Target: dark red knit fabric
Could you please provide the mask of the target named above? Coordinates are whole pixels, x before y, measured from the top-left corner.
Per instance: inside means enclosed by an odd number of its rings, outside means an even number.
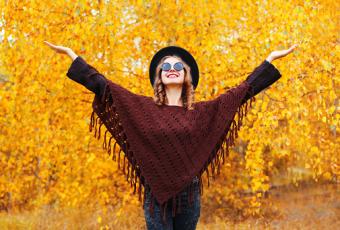
[[[127,179],[134,188],[134,192],[138,191],[139,196],[141,200],[142,188],[146,182],[150,187],[152,196],[156,199],[165,212],[167,204],[173,203],[173,215],[177,213],[176,205],[179,198],[177,194],[187,187],[190,193],[192,193],[191,183],[194,177],[198,176],[200,180],[201,194],[203,194],[203,186],[202,182],[203,172],[207,173],[209,186],[209,177],[219,173],[220,166],[228,155],[229,149],[234,143],[238,130],[242,124],[242,120],[255,97],[243,103],[246,94],[252,94],[250,84],[246,80],[237,86],[230,89],[213,100],[196,102],[192,111],[179,106],[156,105],[151,97],[135,94],[108,79],[104,93],[100,98],[96,94],[92,105],[93,109],[91,116],[90,132],[94,127],[95,135],[98,139],[102,136],[104,140],[103,146],[118,164],[125,174]],[[103,133],[103,124],[107,129]]]

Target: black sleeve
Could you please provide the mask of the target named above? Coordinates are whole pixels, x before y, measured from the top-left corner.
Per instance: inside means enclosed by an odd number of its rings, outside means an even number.
[[[247,100],[256,95],[271,85],[279,79],[280,79],[281,75],[281,74],[277,68],[271,63],[266,60],[265,60],[257,67],[256,67],[254,71],[247,77],[246,81],[250,84],[251,87],[250,92],[252,93],[248,93],[242,103],[245,103]]]
[[[81,84],[94,93],[100,97],[103,94],[107,80],[103,75],[98,72],[95,68],[88,64],[86,62],[82,57],[79,56],[75,59],[74,59],[66,74],[69,78],[78,83]]]

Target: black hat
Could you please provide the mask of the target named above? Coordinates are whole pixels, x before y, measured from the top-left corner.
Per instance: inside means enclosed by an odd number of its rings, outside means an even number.
[[[168,46],[159,50],[153,57],[150,64],[149,73],[150,81],[152,86],[153,86],[156,67],[161,59],[165,56],[168,55],[177,55],[181,57],[190,67],[191,69],[192,83],[194,87],[195,90],[197,86],[199,79],[199,70],[196,62],[193,56],[186,50],[180,47],[176,46]]]

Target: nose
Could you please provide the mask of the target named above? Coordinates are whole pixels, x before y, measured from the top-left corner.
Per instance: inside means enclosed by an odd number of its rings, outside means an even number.
[[[178,71],[173,68],[175,67],[170,67],[172,68],[168,71],[171,72],[176,72]]]

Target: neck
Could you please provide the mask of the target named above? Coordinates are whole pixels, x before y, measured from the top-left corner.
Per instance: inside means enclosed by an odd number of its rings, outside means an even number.
[[[182,90],[182,86],[175,86],[173,87],[167,87],[165,88],[167,101],[168,102],[167,105],[183,106],[183,104],[181,96]]]

